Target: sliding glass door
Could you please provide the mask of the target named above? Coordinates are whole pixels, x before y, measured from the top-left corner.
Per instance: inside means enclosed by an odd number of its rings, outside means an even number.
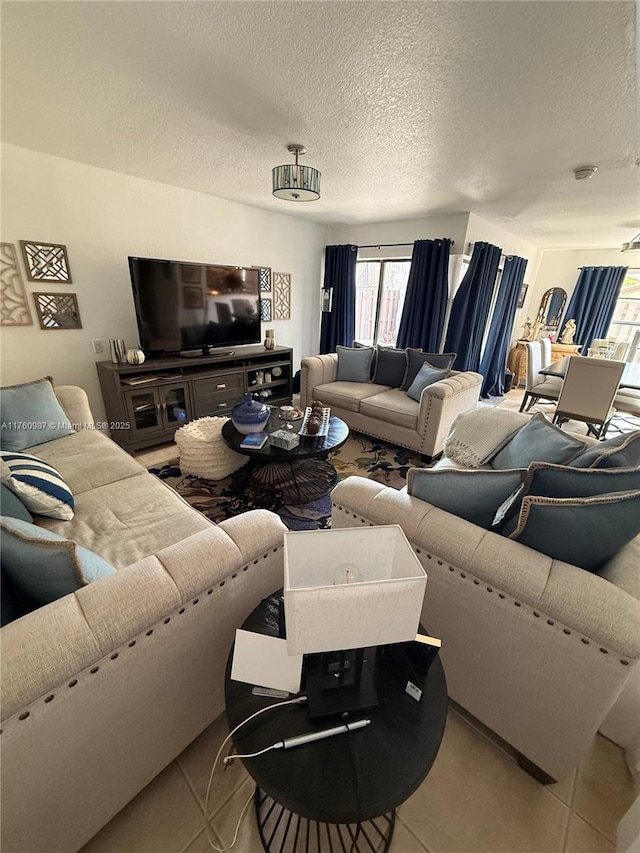
[[[410,259],[404,260],[390,260],[358,261],[356,269],[356,328],[355,337],[358,342],[369,345],[381,344],[392,346],[396,344],[397,336],[405,298],[410,266]]]

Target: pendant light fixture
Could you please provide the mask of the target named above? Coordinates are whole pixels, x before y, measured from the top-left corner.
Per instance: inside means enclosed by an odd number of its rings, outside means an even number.
[[[299,165],[298,160],[299,155],[304,155],[307,150],[305,146],[298,144],[289,144],[286,149],[295,156],[295,164],[286,164],[274,167],[272,171],[273,187],[273,195],[284,200],[299,202],[316,200],[320,198],[320,189],[321,173],[315,168]]]
[[[623,243],[621,251],[624,252],[633,252],[640,251],[640,233],[638,233],[631,241]]]

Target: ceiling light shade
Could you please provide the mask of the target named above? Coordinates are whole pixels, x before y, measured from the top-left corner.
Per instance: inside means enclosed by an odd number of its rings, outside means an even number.
[[[298,144],[291,144],[287,146],[288,151],[295,155],[295,164],[286,164],[274,167],[272,171],[273,189],[273,195],[284,200],[299,202],[316,200],[320,198],[320,189],[321,173],[315,168],[299,165],[298,160],[299,155],[305,154],[307,149],[303,146]]]
[[[624,252],[633,252],[640,251],[640,232],[631,241],[623,243],[621,251]]]

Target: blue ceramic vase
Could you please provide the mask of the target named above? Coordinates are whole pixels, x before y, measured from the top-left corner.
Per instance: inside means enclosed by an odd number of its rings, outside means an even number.
[[[251,394],[247,393],[242,401],[238,403],[233,407],[231,415],[232,422],[234,426],[240,433],[247,434],[262,431],[270,417],[271,412],[269,406],[252,398]]]

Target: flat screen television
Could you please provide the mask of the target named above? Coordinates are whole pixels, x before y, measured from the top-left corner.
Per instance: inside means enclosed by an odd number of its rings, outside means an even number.
[[[144,258],[128,257],[141,347],[151,357],[178,353],[212,355],[221,348],[229,350],[236,346],[261,342],[259,269]]]

